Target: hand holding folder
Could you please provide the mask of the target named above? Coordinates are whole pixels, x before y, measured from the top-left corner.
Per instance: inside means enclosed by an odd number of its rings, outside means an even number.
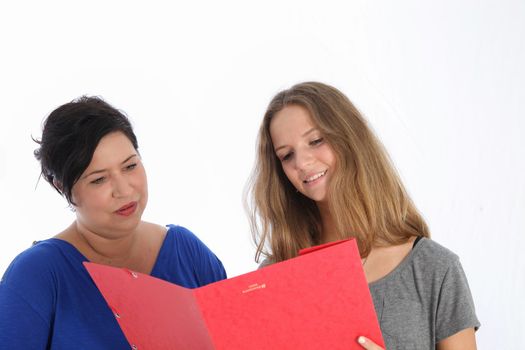
[[[117,318],[118,322],[130,344],[139,350],[188,349],[362,349],[357,342],[358,336],[363,335],[384,347],[382,337],[355,240],[351,239],[327,244],[302,251],[300,256],[249,273],[194,289],[189,289],[146,275],[123,269],[86,262],[85,266]]]

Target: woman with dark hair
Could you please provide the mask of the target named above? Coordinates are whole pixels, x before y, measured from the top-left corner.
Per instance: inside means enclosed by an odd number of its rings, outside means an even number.
[[[146,173],[139,154],[137,140],[129,121],[123,113],[97,97],[82,97],[55,109],[45,121],[41,140],[35,154],[41,165],[41,174],[68,202],[76,214],[76,221],[52,238],[38,242],[15,258],[6,271],[0,284],[0,347],[11,349],[130,349],[129,345],[114,316],[83,265],[87,261],[125,268],[150,275],[192,289],[227,277],[221,262],[196,236],[184,227],[172,225],[163,226],[143,221],[141,217],[146,206],[148,197]]]
[[[259,130],[257,159],[251,185],[251,215],[252,231],[257,245],[256,260],[262,255],[266,258],[260,267],[296,257],[299,250],[323,243],[349,238],[355,238],[360,250],[363,266],[387,349],[476,349],[475,331],[479,326],[467,281],[457,255],[430,239],[429,229],[405,189],[386,152],[365,119],[345,95],[333,87],[317,82],[305,82],[278,93],[270,102]],[[361,337],[357,340],[365,349],[380,349],[369,339]]]

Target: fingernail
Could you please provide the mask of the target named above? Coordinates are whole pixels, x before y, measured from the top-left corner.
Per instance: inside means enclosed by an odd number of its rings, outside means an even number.
[[[364,337],[362,336],[361,335],[358,339],[358,341],[360,344],[364,344],[366,341]]]

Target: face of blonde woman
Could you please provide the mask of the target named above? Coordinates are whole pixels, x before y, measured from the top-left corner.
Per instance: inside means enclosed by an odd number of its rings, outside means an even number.
[[[313,122],[307,110],[303,107],[295,105],[288,105],[273,116],[270,126],[270,133],[275,152],[281,162],[283,170],[290,181],[297,190],[307,197],[317,202],[326,202],[327,190],[329,181],[335,167],[335,156],[332,149]]]
[[[106,238],[115,238],[130,232],[140,223],[142,214],[146,206],[148,195],[146,174],[139,155],[127,137],[122,132],[115,132],[102,137],[93,155],[91,162],[72,189],[73,200],[76,204],[77,223],[89,231],[94,232]]]

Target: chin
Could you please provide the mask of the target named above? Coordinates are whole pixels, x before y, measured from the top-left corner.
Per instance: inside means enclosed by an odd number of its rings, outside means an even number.
[[[117,224],[119,229],[122,230],[134,230],[141,222],[141,216],[137,215],[136,217],[130,218],[127,220],[123,222]]]
[[[321,195],[309,195],[302,193],[304,196],[317,203],[325,202],[326,201],[326,197]]]
[[[320,195],[317,195],[312,197],[311,199],[315,201],[317,203],[327,203],[327,196],[324,194]]]

